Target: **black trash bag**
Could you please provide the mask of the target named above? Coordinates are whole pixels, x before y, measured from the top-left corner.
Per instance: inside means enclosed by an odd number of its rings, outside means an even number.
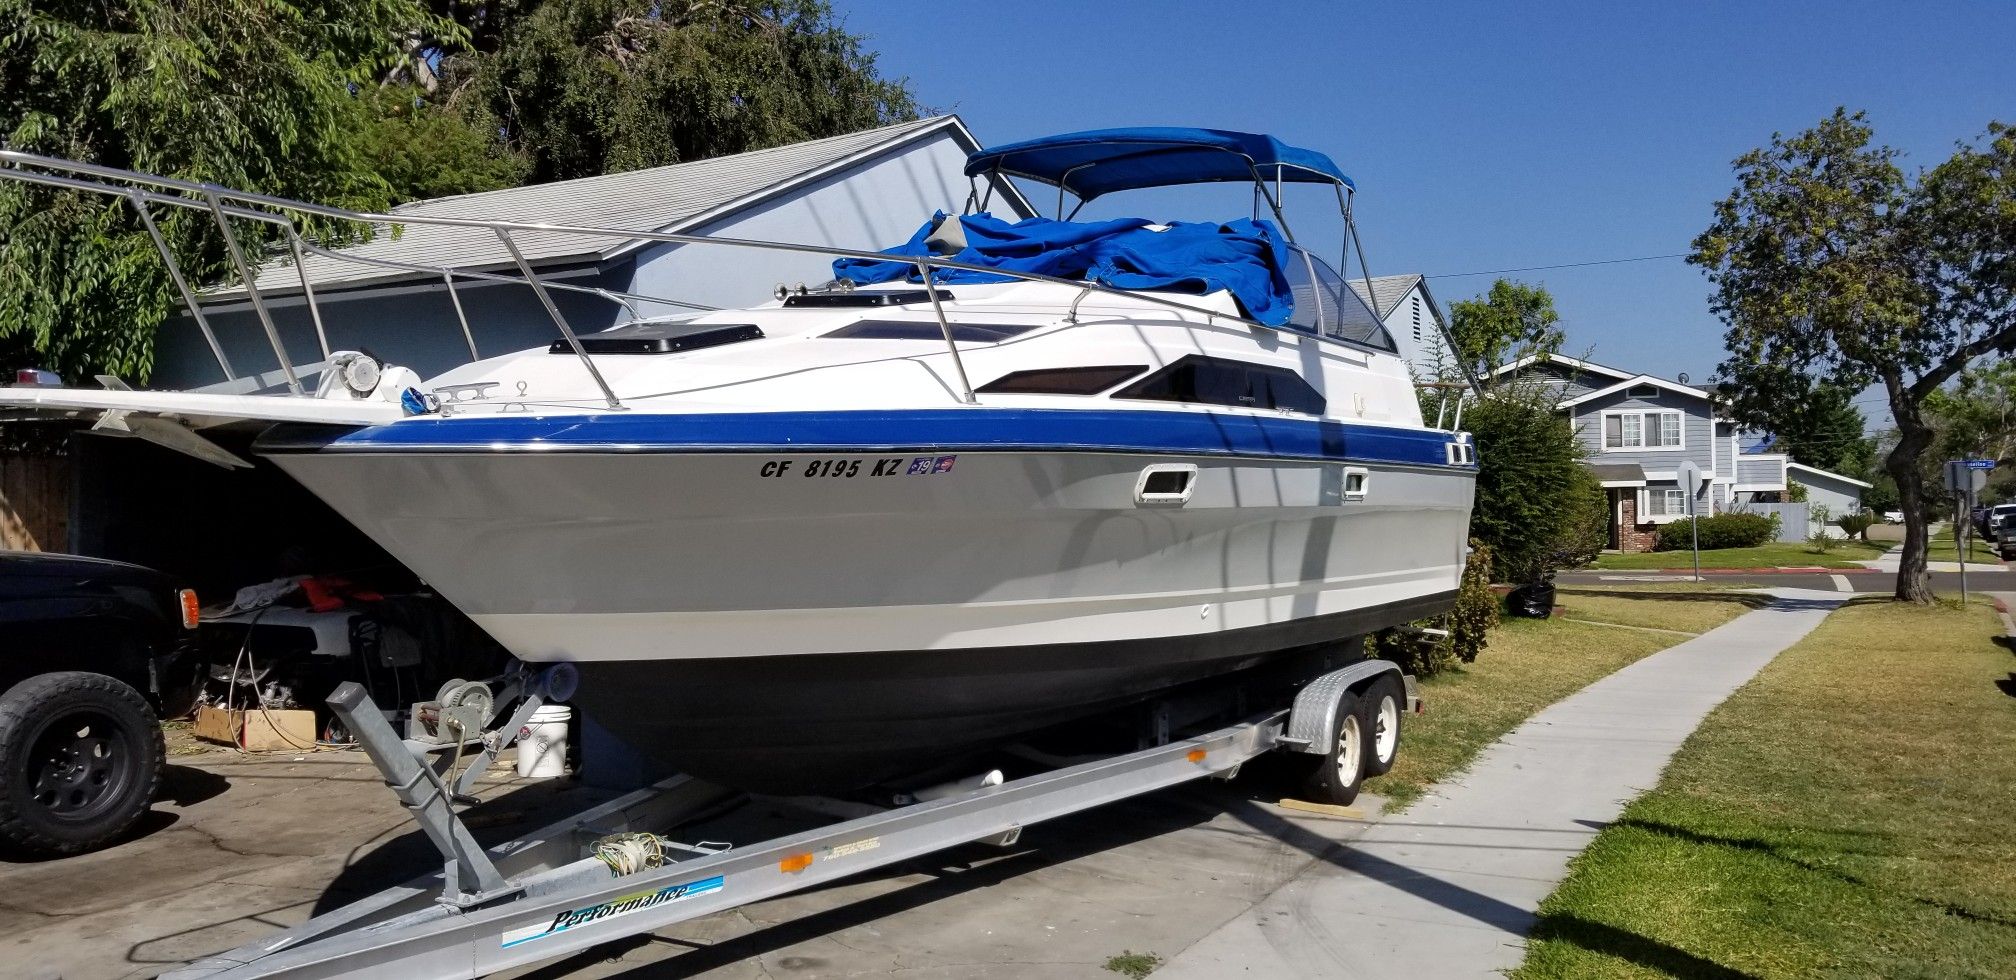
[[[1555,605],[1556,587],[1551,580],[1541,580],[1516,587],[1506,597],[1506,614],[1514,617],[1544,619],[1550,618]]]

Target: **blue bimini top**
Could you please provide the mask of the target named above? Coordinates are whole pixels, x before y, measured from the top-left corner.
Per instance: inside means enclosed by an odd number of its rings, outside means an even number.
[[[984,149],[969,155],[965,173],[970,177],[993,171],[1061,187],[1084,201],[1118,190],[1209,182],[1268,180],[1308,183],[1333,183],[1355,189],[1353,182],[1323,153],[1286,144],[1270,136],[1221,130],[1177,127],[1138,127],[1087,131],[1039,138]]]
[[[1250,319],[1271,326],[1288,322],[1294,300],[1284,270],[1289,251],[1273,223],[1242,218],[1223,223],[1173,223],[1157,232],[1146,218],[1127,218],[1095,222],[1074,222],[1035,217],[1012,223],[981,213],[951,218],[940,211],[905,243],[882,252],[894,256],[932,257],[927,240],[943,221],[959,220],[967,245],[956,253],[939,257],[960,263],[1067,279],[1084,279],[1117,289],[1164,290],[1201,294],[1229,290]],[[904,261],[845,258],[833,261],[834,276],[860,284],[922,279],[914,263]],[[960,269],[934,270],[934,283],[984,283],[1013,281],[1015,277]]]

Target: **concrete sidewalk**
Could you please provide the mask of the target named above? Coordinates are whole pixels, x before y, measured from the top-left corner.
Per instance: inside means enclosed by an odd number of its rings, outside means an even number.
[[[1773,604],[1632,665],[1539,713],[1486,750],[1468,772],[1438,787],[1409,810],[1376,823],[1355,842],[1328,848],[1322,859],[1256,906],[1181,953],[1154,975],[1160,980],[1237,976],[1487,978],[1519,965],[1537,907],[1565,875],[1568,863],[1632,798],[1655,784],[1671,756],[1710,710],[1850,597],[1840,593],[1772,589]],[[1291,828],[1257,828],[1293,836]]]

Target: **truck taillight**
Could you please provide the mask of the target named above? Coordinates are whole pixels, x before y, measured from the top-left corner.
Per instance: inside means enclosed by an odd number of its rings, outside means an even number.
[[[195,629],[198,625],[200,617],[200,605],[197,595],[194,590],[188,589],[178,590],[177,595],[181,611],[182,623],[185,629]]]

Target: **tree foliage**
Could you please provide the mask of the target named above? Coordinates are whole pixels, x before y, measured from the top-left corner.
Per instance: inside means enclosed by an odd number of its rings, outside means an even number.
[[[1604,496],[1592,473],[1580,463],[1584,451],[1567,420],[1556,409],[1554,392],[1539,384],[1516,384],[1497,387],[1466,411],[1465,424],[1477,442],[1479,469],[1471,534],[1492,548],[1494,574],[1499,581],[1531,581],[1558,567],[1582,563],[1601,548],[1606,515]]]
[[[1544,286],[1532,286],[1506,279],[1497,279],[1483,297],[1451,303],[1450,328],[1457,356],[1476,377],[1486,377],[1493,368],[1524,356],[1558,354],[1564,339],[1552,296]]]
[[[795,0],[742,4],[702,0],[552,0],[535,5],[477,5],[485,18],[494,10],[501,25],[488,42],[495,48],[450,56],[442,70],[450,101],[496,121],[505,145],[525,158],[534,182],[642,168],[830,136],[917,117],[917,106],[905,83],[882,78],[860,38],[843,30],[821,0]]]
[[[391,194],[356,138],[362,119],[352,88],[369,84],[399,54],[398,38],[429,26],[433,17],[415,0],[328,3],[311,0],[120,0],[94,3],[0,0],[0,142],[14,149],[358,208],[383,208]],[[130,207],[116,199],[8,182],[0,185],[0,337],[27,336],[44,364],[72,380],[100,372],[143,378],[152,364],[152,333],[178,301],[164,267]],[[208,213],[157,208],[158,222],[194,280],[220,280],[227,269],[222,237]]]
[[[380,210],[403,201],[701,158],[839,134],[915,116],[917,107],[904,82],[882,79],[860,39],[841,29],[824,0],[735,3],[717,0],[161,0],[0,0],[0,146],[360,210]],[[181,301],[131,207],[117,200],[9,182],[0,185],[0,354],[28,352],[72,382],[104,371],[143,381],[152,365],[152,334]],[[224,240],[208,214],[157,206],[156,218],[184,270],[200,286],[231,278]],[[368,232],[327,224],[306,229],[328,241]],[[262,245],[257,229],[239,230],[252,250]]]
[[[1807,397],[1781,405],[1773,424],[1774,450],[1784,452],[1795,462],[1860,479],[1866,478],[1874,467],[1875,442],[1864,435],[1866,420],[1853,401],[1854,391],[1837,385],[1821,383],[1812,386]]]
[[[1838,110],[1814,128],[1747,153],[1735,161],[1737,187],[1715,207],[1713,224],[1695,240],[1691,261],[1705,268],[1713,288],[1711,304],[1728,325],[1725,341],[1730,354],[1719,370],[1734,418],[1766,430],[1784,406],[1805,401],[1824,383],[1853,390],[1880,383],[1887,396],[1898,434],[1883,462],[1897,488],[1907,525],[1895,596],[1912,602],[1930,602],[1923,461],[1936,433],[1923,412],[1925,400],[1980,356],[2016,351],[2016,133],[1997,122],[1983,138],[1914,178],[1899,169],[1896,150],[1874,143],[1874,132],[1862,114]]]

